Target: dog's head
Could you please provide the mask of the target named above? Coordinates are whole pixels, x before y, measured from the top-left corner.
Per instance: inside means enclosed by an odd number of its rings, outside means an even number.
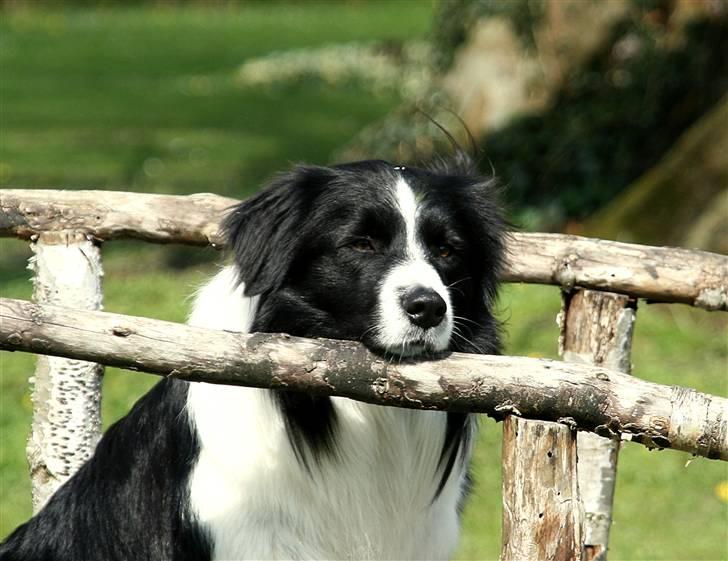
[[[366,161],[327,167],[298,167],[274,180],[267,188],[234,209],[223,224],[247,295],[260,295],[253,331],[284,332],[294,335],[359,340],[373,350],[405,357],[447,350],[490,353],[498,352],[497,326],[490,312],[502,259],[504,227],[493,181],[474,175],[468,162],[461,158],[456,163],[427,169],[398,166],[381,161]]]

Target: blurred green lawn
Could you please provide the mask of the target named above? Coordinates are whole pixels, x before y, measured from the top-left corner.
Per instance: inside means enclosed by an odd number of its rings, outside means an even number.
[[[374,97],[351,86],[334,90],[313,82],[255,91],[240,90],[234,83],[234,71],[248,57],[280,49],[345,41],[421,37],[427,33],[432,10],[429,1],[282,4],[249,3],[233,10],[143,9],[3,13],[0,19],[0,182],[7,187],[99,188],[178,193],[209,191],[240,197],[250,194],[263,178],[295,161],[326,163],[330,153],[368,123],[385,115],[399,101],[394,97]],[[728,505],[720,500],[715,488],[728,477],[727,464],[696,458],[670,451],[649,452],[637,445],[625,445],[620,460],[611,559],[728,559]],[[726,315],[693,310],[683,306],[640,306],[632,355],[635,375],[662,383],[684,385],[724,396],[728,395]],[[191,293],[214,269],[214,250],[147,246],[132,242],[115,242],[105,247],[105,308],[112,311],[183,322]],[[23,452],[31,411],[26,379],[34,366],[31,355],[0,353],[0,538],[30,514],[29,484]],[[500,426],[484,418],[475,463],[476,488],[465,515],[461,559],[497,559],[500,540]],[[507,353],[555,357],[559,295],[554,287],[505,286],[498,310],[507,327]],[[105,425],[120,417],[157,378],[108,368],[103,403]],[[0,241],[0,295],[27,299],[31,293],[24,261],[30,253],[23,241]]]

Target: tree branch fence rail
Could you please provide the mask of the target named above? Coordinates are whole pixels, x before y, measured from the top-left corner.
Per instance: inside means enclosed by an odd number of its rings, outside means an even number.
[[[104,364],[196,381],[299,390],[401,407],[479,412],[504,421],[503,458],[503,561],[545,559],[592,561],[606,559],[618,452],[621,439],[653,447],[678,449],[709,458],[728,460],[728,398],[652,383],[629,376],[631,340],[638,298],[654,302],[682,303],[708,310],[728,310],[728,256],[686,249],[646,246],[556,234],[511,233],[507,242],[508,257],[502,281],[560,285],[563,296],[559,345],[564,362],[451,353],[434,360],[389,364],[354,342],[304,339],[274,334],[236,334],[102,312],[100,243],[116,239],[137,239],[149,242],[224,247],[218,224],[225,212],[239,201],[210,194],[179,196],[100,191],[0,189],[0,236],[29,240],[33,249],[34,302],[0,298],[0,349],[40,354],[33,381],[34,414],[27,451],[31,470],[34,511],[38,509],[92,452],[100,435],[100,382]]]

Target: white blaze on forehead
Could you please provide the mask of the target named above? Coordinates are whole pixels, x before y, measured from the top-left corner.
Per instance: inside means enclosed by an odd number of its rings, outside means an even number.
[[[437,271],[427,259],[426,250],[418,235],[417,223],[420,213],[418,199],[409,184],[400,176],[396,181],[393,190],[394,199],[405,226],[405,259],[394,264],[384,277],[380,286],[378,318],[376,333],[379,344],[385,348],[404,354],[417,353],[425,349],[441,351],[448,347],[453,327],[452,307],[448,289],[444,284]],[[413,324],[402,307],[401,298],[403,292],[417,286],[433,290],[439,294],[446,304],[446,314],[441,323],[429,329],[424,329]]]
[[[407,249],[407,257],[411,259],[420,258],[424,260],[424,252],[417,238],[417,219],[419,212],[417,199],[414,192],[408,183],[400,176],[397,180],[394,191],[396,203],[404,220],[406,231]]]

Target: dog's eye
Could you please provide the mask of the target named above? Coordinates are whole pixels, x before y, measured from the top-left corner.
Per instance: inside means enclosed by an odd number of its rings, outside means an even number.
[[[361,237],[353,240],[350,245],[354,249],[361,252],[374,252],[375,250],[374,244],[373,244],[371,239],[366,237]]]
[[[448,244],[443,243],[436,246],[436,254],[441,258],[448,258],[452,256],[454,252],[454,248]]]

